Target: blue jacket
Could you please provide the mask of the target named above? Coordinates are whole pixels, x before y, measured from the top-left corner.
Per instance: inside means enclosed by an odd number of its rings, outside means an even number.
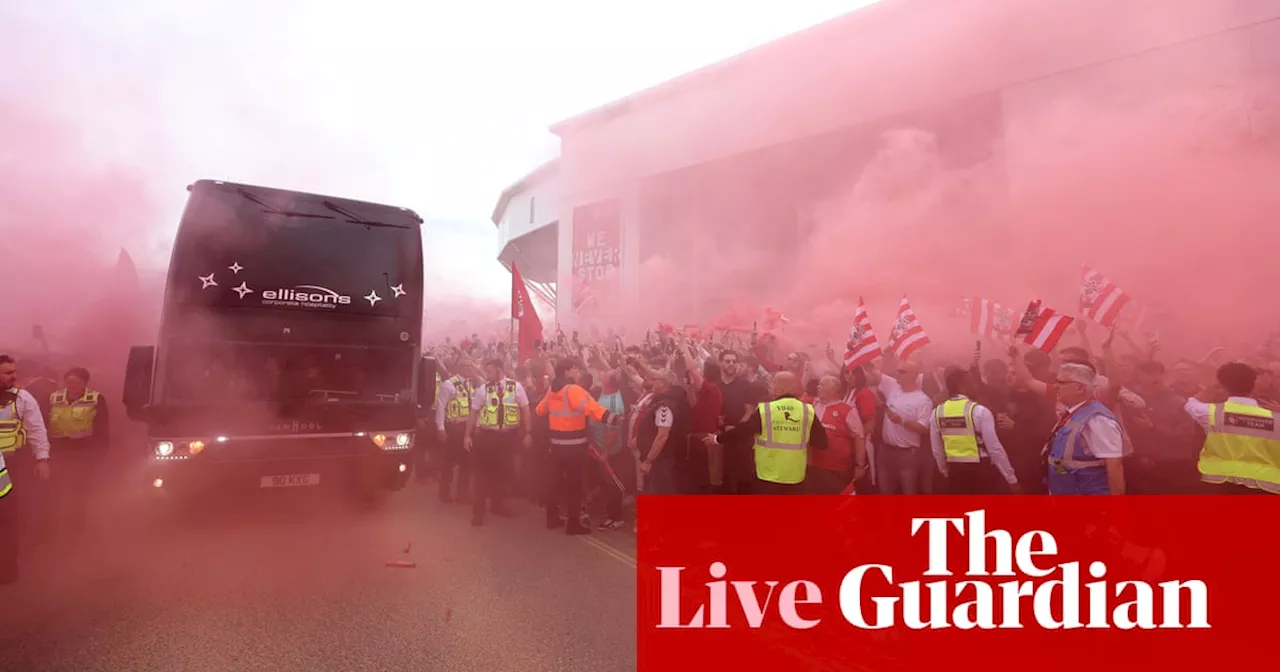
[[[1096,416],[1102,416],[1116,421],[1114,414],[1101,403],[1094,400],[1077,409],[1063,426],[1058,429],[1051,438],[1048,447],[1048,470],[1046,482],[1050,494],[1071,494],[1106,495],[1110,493],[1105,464],[1090,451],[1087,436],[1083,431],[1087,423]]]

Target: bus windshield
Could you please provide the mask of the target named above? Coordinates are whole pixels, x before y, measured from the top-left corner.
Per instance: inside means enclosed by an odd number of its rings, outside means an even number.
[[[324,207],[309,207],[315,213],[304,213],[263,204],[236,191],[198,190],[192,194],[181,222],[171,265],[170,290],[178,303],[221,308],[279,309],[411,318],[421,306],[422,260],[420,230],[374,222],[365,223]]]
[[[417,358],[412,347],[380,348],[281,345],[215,342],[211,343],[171,343],[166,359],[167,395],[176,402],[258,401],[395,403],[412,399],[412,377]]]

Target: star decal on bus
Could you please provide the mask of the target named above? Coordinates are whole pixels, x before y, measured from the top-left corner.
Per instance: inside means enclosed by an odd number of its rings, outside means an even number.
[[[239,295],[239,298],[243,299],[247,294],[253,293],[253,290],[247,287],[247,283],[242,281],[242,283],[238,286],[231,289]]]
[[[198,278],[202,284],[202,290],[211,287],[215,287],[219,285],[214,279],[214,273],[211,273],[207,276],[198,276]]]
[[[405,290],[403,290],[403,283],[391,287],[393,294],[393,298],[398,298],[406,294]]]
[[[375,290],[371,290],[370,294],[363,297],[365,300],[369,301],[371,307],[373,307],[378,301],[382,300]]]
[[[237,263],[239,262],[233,262],[233,264],[227,268],[235,274],[238,274],[240,270],[245,269]]]

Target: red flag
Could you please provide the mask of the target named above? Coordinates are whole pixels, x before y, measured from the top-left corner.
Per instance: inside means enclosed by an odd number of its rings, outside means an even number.
[[[1052,351],[1073,322],[1074,318],[1058,313],[1051,309],[1042,307],[1031,331],[1025,338],[1025,342],[1047,353]]]
[[[541,339],[543,334],[543,328],[532,301],[527,287],[514,261],[512,267],[512,293],[511,316],[517,332],[518,354],[519,360],[523,362],[537,355],[537,341]]]
[[[970,332],[978,336],[997,340],[1011,337],[1014,331],[1016,315],[1013,309],[1007,308],[996,302],[984,298],[972,297],[963,300],[963,309],[970,321]]]
[[[901,301],[898,315],[889,338],[889,346],[899,360],[906,360],[920,348],[931,343],[910,305],[905,294]]]
[[[869,362],[881,354],[881,349],[872,328],[866,308],[861,296],[855,314],[854,324],[849,331],[850,339],[844,361],[846,368],[853,368]]]
[[[1013,335],[1014,340],[1031,335],[1034,331],[1039,316],[1042,310],[1042,303],[1040,299],[1030,301]]]
[[[1126,292],[1101,273],[1085,265],[1082,271],[1082,285],[1080,293],[1080,315],[1096,322],[1105,327],[1111,326],[1130,299]]]

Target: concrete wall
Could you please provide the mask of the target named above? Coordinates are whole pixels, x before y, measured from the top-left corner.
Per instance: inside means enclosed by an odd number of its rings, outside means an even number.
[[[498,225],[498,240],[497,253],[501,252],[511,240],[547,226],[559,220],[563,202],[556,173],[552,173],[512,196],[503,212]]]
[[[1135,95],[1144,95],[1142,72],[1163,72],[1171,62],[1181,62],[1184,83],[1229,83],[1263,63],[1280,60],[1280,24],[1265,22],[1280,18],[1280,0],[885,0],[878,4],[778,44],[766,46],[702,76],[694,74],[695,84],[660,90],[599,122],[567,127],[562,131],[560,225],[561,287],[567,283],[572,236],[572,208],[606,198],[624,197],[623,271],[628,297],[634,298],[640,228],[637,188],[641,178],[910,111],[935,107],[982,92],[1003,91],[1013,161],[1028,159],[1018,156],[1018,124],[1044,111],[1037,107],[1077,89],[1088,102],[1090,88],[1119,79],[1133,82]],[[572,320],[568,305],[561,305],[562,323]]]
[[[1007,86],[1280,17],[1280,0],[925,0],[886,0],[781,45],[761,49],[698,85],[636,104],[633,111],[562,135],[562,178],[566,198],[577,199],[580,194],[612,190],[634,178],[728,156],[748,148],[780,143]]]

